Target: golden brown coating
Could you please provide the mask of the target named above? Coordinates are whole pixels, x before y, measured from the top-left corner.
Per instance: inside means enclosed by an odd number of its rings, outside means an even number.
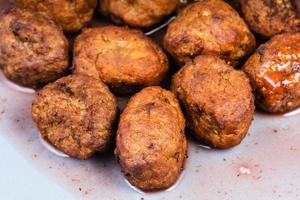
[[[241,0],[223,0],[226,2],[230,5],[237,10],[240,8],[239,5],[240,4],[239,1]],[[185,2],[190,3],[202,1],[203,0],[185,0]],[[182,2],[184,2],[183,0]]]
[[[96,151],[102,152],[108,149],[111,142],[113,134],[112,128],[117,114],[117,105],[115,97],[111,93],[105,84],[98,80],[90,77],[78,75],[71,75],[60,79],[53,83],[49,84],[39,91],[36,98],[33,103],[32,108],[32,116],[43,138],[60,150],[70,156],[80,159],[87,159]]]
[[[245,136],[252,121],[254,110],[254,100],[248,78],[242,71],[236,70],[217,57],[206,55],[195,57],[195,60],[187,64],[176,73],[173,77],[171,86],[172,90],[177,96],[181,103],[189,120],[189,127],[196,137],[209,146],[216,148],[228,148],[239,144]]]
[[[185,126],[185,120],[176,97],[172,93],[157,86],[153,86],[144,89],[131,98],[127,106],[121,116],[118,129],[116,142],[117,146],[115,152],[117,158],[122,168],[123,173],[131,184],[143,190],[158,190],[167,188],[175,183],[183,169],[187,151],[187,143],[184,132]]]
[[[275,36],[269,41],[261,45],[245,64],[243,68],[251,80],[252,86],[256,96],[256,103],[264,110],[270,112],[278,112],[280,113],[292,110],[300,106],[300,33],[285,33],[280,35]]]
[[[113,26],[104,26],[106,27],[93,28],[84,30],[83,33],[76,38],[74,50],[74,59],[73,63],[74,73],[89,75],[96,78],[100,78],[103,82],[107,84],[117,93],[122,94],[131,93],[146,86],[158,85],[165,75],[168,69],[168,61],[166,56],[159,46],[150,39],[145,36],[142,32],[125,28]]]
[[[198,2],[190,4],[181,11],[175,20],[170,23],[165,36],[164,37],[164,47],[178,62],[186,62],[191,60],[196,56],[201,54],[216,55],[228,61],[235,62],[249,54],[254,50],[256,43],[254,37],[243,20],[233,8],[225,2],[221,0],[202,0]]]
[[[284,32],[296,31],[300,31],[300,20],[299,16],[300,6],[300,0],[240,0],[243,15],[246,21],[254,32],[258,33],[263,36],[268,37]]]
[[[73,1],[67,0],[15,0],[16,6],[38,12],[52,17],[58,24],[62,26],[63,30],[67,32],[74,32],[78,31],[88,23],[92,18],[95,7],[96,9],[97,0],[71,0]]]
[[[167,16],[174,12],[176,8],[181,2],[178,0],[121,0],[123,1],[117,0],[102,0],[99,4],[99,8],[101,13],[105,15],[111,16],[112,20],[119,24],[124,23],[130,26],[134,27],[147,28],[152,26],[160,22]]]
[[[51,20],[36,13],[16,8],[13,8],[3,13],[0,18],[0,67],[7,78],[21,85],[31,87],[36,87],[53,81],[59,78],[64,74],[68,67],[68,42],[60,28]]]

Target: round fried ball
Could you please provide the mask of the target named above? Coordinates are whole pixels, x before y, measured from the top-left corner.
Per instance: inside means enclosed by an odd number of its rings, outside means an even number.
[[[168,69],[168,60],[161,48],[150,39],[145,36],[142,32],[125,28],[113,26],[105,26],[107,27],[93,28],[84,30],[82,34],[78,36],[75,42],[73,67],[75,73],[88,75],[96,78],[100,78],[103,82],[107,84],[118,94],[126,94],[131,93],[146,86],[158,85],[165,75]]]
[[[117,105],[116,100],[105,84],[100,81],[90,77],[78,75],[71,75],[62,78],[53,83],[49,84],[39,91],[32,105],[32,117],[40,131],[42,137],[58,149],[72,157],[80,159],[86,159],[92,156],[96,151],[103,152],[108,148],[112,140],[113,132],[113,124],[116,118],[117,112]]]
[[[223,0],[226,2],[233,7],[233,8],[239,12],[240,8],[240,0]],[[203,0],[182,0],[182,2],[190,3],[202,1]]]
[[[254,92],[255,92],[257,105],[265,111],[279,113],[290,111],[300,106],[300,33],[286,33],[280,35],[274,36],[271,40],[260,46],[244,65],[243,69],[250,78]]]
[[[172,93],[157,86],[152,86],[144,89],[131,98],[127,106],[121,116],[118,129],[116,142],[117,144],[115,152],[117,158],[121,166],[123,173],[131,184],[143,190],[158,190],[167,188],[174,184],[178,178],[183,168],[187,152],[187,141],[184,134],[185,124],[185,120],[176,97]]]
[[[217,57],[208,55],[202,55],[195,58],[193,62],[188,63],[173,76],[171,87],[173,92],[176,94],[182,105],[189,122],[189,127],[192,132],[199,140],[213,148],[228,148],[239,144],[246,135],[254,114],[254,101],[249,80],[242,71],[236,70]]]
[[[119,24],[124,23],[130,26],[134,27],[147,28],[152,26],[160,22],[167,16],[174,12],[176,8],[180,5],[180,0],[121,0],[123,1],[117,0],[102,0],[99,4],[99,8],[101,13],[105,15],[111,16],[112,20]]]
[[[243,58],[253,51],[256,45],[255,38],[243,20],[233,8],[225,2],[221,0],[202,0],[198,2],[190,4],[181,11],[175,20],[170,23],[168,27],[167,32],[164,37],[164,47],[176,60],[182,63],[184,62],[191,61],[196,56],[202,54],[215,55],[235,64],[239,60]]]
[[[96,9],[97,0],[51,0],[14,0],[17,7],[29,9],[52,17],[58,24],[62,26],[63,30],[67,32],[74,32],[78,31],[88,23],[92,18],[95,7]]]
[[[265,37],[270,37],[283,32],[300,31],[300,20],[299,16],[300,6],[300,1],[296,0],[251,0],[240,0],[243,15],[252,30],[257,33]]]
[[[66,71],[68,67],[68,42],[60,28],[51,20],[36,13],[20,9],[14,8],[3,13],[0,18],[0,67],[7,78],[18,84],[29,87],[37,87],[53,81],[61,77]]]

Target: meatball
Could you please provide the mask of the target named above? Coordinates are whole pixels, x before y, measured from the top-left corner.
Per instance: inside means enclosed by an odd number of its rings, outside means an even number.
[[[63,30],[67,32],[74,32],[78,31],[88,23],[92,18],[95,7],[96,9],[97,0],[51,0],[15,0],[15,4],[19,7],[28,9],[39,12],[46,15],[51,16],[58,24],[62,26]]]
[[[172,93],[157,86],[152,86],[144,89],[131,98],[120,119],[117,135],[115,153],[124,174],[131,184],[143,190],[158,190],[167,188],[175,183],[184,167],[184,163],[187,153],[187,143],[184,132],[185,126],[185,120],[176,97]]]
[[[277,34],[284,32],[296,31],[300,31],[300,20],[299,16],[300,6],[300,1],[296,0],[283,0],[279,1],[269,0],[240,0],[243,15],[252,30],[257,33],[265,37],[270,37]]]
[[[68,67],[68,42],[60,28],[51,20],[36,13],[14,8],[4,12],[0,18],[0,67],[7,78],[18,84],[29,87],[37,87],[53,81],[61,77],[66,71]]]
[[[223,0],[226,2],[234,8],[235,8],[235,10],[239,11],[240,7],[240,2],[239,1],[241,0]],[[186,3],[190,3],[202,1],[203,0],[185,0]]]
[[[131,30],[126,28],[111,26],[105,26],[105,27],[86,29],[81,35],[76,38],[74,50],[74,61],[73,63],[74,73],[89,75],[96,78],[100,78],[103,82],[107,84],[118,94],[125,94],[132,93],[146,86],[158,85],[166,74],[168,69],[168,61],[166,56],[158,45],[148,38],[141,32],[136,30]]]
[[[104,83],[94,78],[80,75],[71,75],[62,78],[53,83],[49,84],[39,91],[32,105],[32,117],[41,133],[41,136],[55,147],[70,156],[79,159],[86,159],[96,152],[103,152],[109,148],[113,135],[113,124],[115,120],[117,112],[117,104],[115,98]]]
[[[280,35],[275,36],[269,41],[261,45],[245,64],[243,68],[251,80],[252,86],[256,96],[256,104],[265,111],[279,113],[290,111],[300,106],[300,33],[285,33]]]
[[[242,71],[236,70],[217,57],[208,55],[202,55],[195,58],[193,62],[188,63],[176,73],[173,77],[171,86],[172,90],[177,96],[183,107],[186,115],[189,121],[189,128],[196,138],[213,148],[218,148],[222,149],[231,147],[240,143],[247,133],[253,117],[255,106],[250,84],[248,78]]]
[[[147,28],[152,26],[162,21],[165,17],[169,15],[176,10],[176,9],[180,4],[180,0],[125,0],[121,1],[117,0],[102,0],[99,4],[99,8],[101,13],[105,15],[111,16],[112,20],[119,24],[124,23],[130,26],[134,27]]]
[[[202,54],[215,55],[220,57],[231,63],[236,64],[238,60],[243,58],[254,50],[256,45],[255,38],[237,12],[228,4],[220,0],[203,0],[196,3],[193,3],[184,8],[179,14],[176,19],[169,24],[167,31],[164,37],[164,47],[176,60],[182,63],[185,62],[190,61],[196,56]]]

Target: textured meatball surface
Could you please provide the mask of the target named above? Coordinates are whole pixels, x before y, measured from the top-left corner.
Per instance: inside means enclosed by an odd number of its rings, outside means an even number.
[[[7,78],[21,85],[31,87],[36,87],[55,80],[62,76],[65,72],[68,66],[68,42],[60,28],[51,20],[36,13],[20,9],[14,8],[4,12],[0,18],[0,67]]]
[[[249,30],[246,24],[236,11],[232,7],[222,0],[203,0],[186,6],[179,14],[176,19],[169,24],[167,31],[164,37],[164,47],[178,62],[186,62],[191,60],[196,56],[202,54],[216,55],[224,59],[233,63],[246,56],[254,50],[256,43],[253,35]]]
[[[245,64],[243,68],[251,80],[252,86],[256,96],[256,103],[264,110],[270,112],[278,112],[280,113],[292,110],[300,106],[300,33],[285,33],[280,35],[275,36],[269,41],[261,45]]]
[[[131,184],[143,190],[156,190],[168,188],[176,182],[183,168],[187,152],[187,143],[184,132],[185,124],[185,120],[176,97],[172,93],[157,86],[145,88],[130,99],[129,103],[122,114],[120,120],[117,135],[117,139],[116,156],[120,163],[124,174]]]
[[[121,0],[123,1],[117,0],[102,0],[99,4],[99,8],[101,12],[105,15],[109,15],[117,23],[124,23],[130,26],[134,27],[138,27],[145,28],[150,27],[162,21],[164,18],[172,13],[181,2],[178,0]]]
[[[98,80],[90,77],[78,75],[71,75],[60,79],[53,83],[49,84],[39,91],[36,98],[33,103],[32,108],[32,116],[37,125],[42,137],[58,149],[70,156],[80,159],[87,159],[96,151],[102,152],[106,150],[111,142],[113,134],[112,127],[116,117],[117,111],[117,105],[115,97],[111,93],[105,84]]]
[[[261,35],[266,37],[270,37],[283,32],[300,31],[300,20],[299,16],[300,6],[300,0],[240,0],[243,15],[252,30],[257,33]]]
[[[165,75],[168,70],[168,60],[161,48],[150,39],[145,36],[142,32],[125,28],[113,26],[107,26],[105,27],[86,29],[82,34],[77,37],[75,42],[73,67],[75,73],[88,75],[96,78],[100,78],[103,82],[107,84],[117,93],[125,94],[133,92],[145,86],[158,85]]]
[[[58,24],[62,26],[63,30],[70,32],[74,32],[78,31],[89,22],[92,18],[95,7],[96,9],[97,0],[71,0],[73,1],[67,0],[15,0],[15,3],[18,7],[33,10],[31,11],[36,11],[40,13],[45,14],[53,18]]]
[[[203,55],[195,58],[195,60],[187,64],[176,73],[173,77],[171,86],[172,90],[177,96],[183,107],[189,123],[189,127],[196,137],[209,146],[216,148],[228,148],[240,143],[247,133],[253,117],[254,109],[254,99],[251,91],[251,87],[247,77],[243,72],[234,69],[222,60],[214,56]]]

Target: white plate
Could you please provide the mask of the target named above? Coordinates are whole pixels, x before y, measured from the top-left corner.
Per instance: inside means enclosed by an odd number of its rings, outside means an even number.
[[[248,135],[240,145],[232,149],[220,151],[203,148],[193,140],[189,139],[189,157],[182,177],[176,186],[172,190],[153,193],[139,193],[128,186],[123,177],[113,155],[95,155],[91,160],[81,161],[69,158],[60,157],[47,150],[41,143],[39,139],[39,133],[31,119],[31,103],[34,97],[30,90],[25,93],[7,82],[1,74],[0,79],[0,150],[1,154],[0,169],[0,200],[21,200],[28,199],[32,200],[75,199],[85,199],[89,200],[98,199],[112,200],[169,199],[212,200],[216,199],[245,200],[261,199],[268,200],[282,199],[287,200],[300,199],[300,112],[286,115],[271,115],[256,113],[254,120]]]
[[[300,115],[296,113],[290,116],[276,115],[271,115],[256,113],[254,120],[248,135],[240,145],[232,149],[220,151],[203,148],[190,138],[189,155],[183,175],[177,186],[170,191],[141,194],[130,188],[124,180],[119,167],[115,161],[113,155],[97,155],[86,161],[80,161],[69,158],[60,157],[47,150],[41,143],[39,139],[39,133],[31,119],[30,109],[34,94],[30,93],[24,93],[8,84],[2,74],[0,80],[0,148],[2,157],[0,167],[0,199],[42,199],[62,199],[67,199],[71,197],[75,199],[114,199],[118,200],[139,199],[235,199],[239,200],[256,199],[272,200],[277,199],[293,200],[300,199],[300,167],[299,163],[300,153]]]

